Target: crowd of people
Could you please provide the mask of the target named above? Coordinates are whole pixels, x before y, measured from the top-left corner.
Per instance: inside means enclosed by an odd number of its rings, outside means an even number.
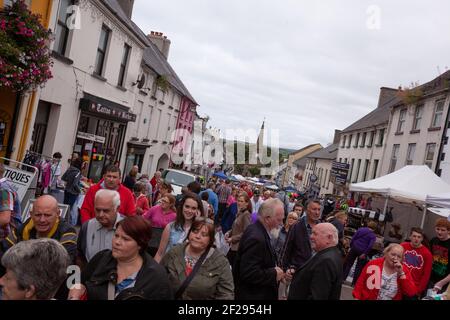
[[[0,241],[2,299],[45,299],[98,300],[153,299],[208,300],[212,299],[263,300],[340,300],[342,287],[353,266],[353,297],[362,300],[422,299],[427,293],[427,288],[442,293],[450,281],[450,266],[447,259],[450,246],[450,221],[438,218],[435,228],[436,236],[428,242],[421,228],[412,228],[408,242],[387,245],[381,257],[373,259],[368,256],[376,239],[375,222],[371,221],[357,230],[349,242],[344,232],[348,217],[341,204],[328,210],[325,202],[293,194],[286,196],[245,183],[234,184],[229,180],[212,179],[204,187],[198,180],[188,184],[176,198],[172,193],[172,186],[163,180],[159,170],[150,180],[148,175],[138,175],[139,168],[134,167],[123,181],[119,167],[113,165],[106,168],[102,179],[87,190],[80,208],[80,221],[71,215],[64,220],[59,213],[57,200],[50,195],[42,195],[35,200],[28,220],[21,222],[20,205],[17,209],[17,195],[4,179],[0,180]],[[66,202],[74,207],[76,201],[73,196],[80,188],[80,162],[73,158],[72,165],[62,177],[66,182]],[[81,283],[72,283],[66,269],[71,265],[77,265],[81,271]]]

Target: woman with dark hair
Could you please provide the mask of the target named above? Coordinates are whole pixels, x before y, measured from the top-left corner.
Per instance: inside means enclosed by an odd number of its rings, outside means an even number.
[[[187,193],[182,200],[180,204],[177,208],[176,220],[166,225],[162,234],[158,250],[155,256],[155,261],[160,262],[162,257],[173,247],[177,244],[182,243],[186,238],[186,236],[190,229],[193,220],[199,214],[199,210],[202,210],[202,203],[196,194],[191,193]]]
[[[192,225],[187,236],[188,241],[184,244],[180,244],[171,249],[163,258],[161,263],[166,269],[169,275],[169,280],[175,293],[175,299],[192,300],[232,300],[234,297],[234,290],[233,279],[230,266],[224,255],[214,247],[215,233],[214,221],[208,218],[202,217],[197,217],[192,223]]]
[[[66,182],[65,186],[64,195],[64,203],[70,206],[69,212],[71,212],[72,207],[76,201],[81,192],[80,184],[82,176],[81,171],[81,159],[77,158],[71,161],[71,165],[63,175],[61,179]],[[77,217],[71,217],[71,222],[72,226],[77,224]]]
[[[148,243],[151,237],[151,228],[150,223],[140,216],[131,216],[118,222],[112,243],[112,250],[103,250],[96,254],[89,262],[82,272],[80,289],[74,288],[70,290],[69,299],[78,300],[84,296],[89,300],[122,300],[135,299],[154,300],[173,299],[173,294],[165,270],[158,264],[154,260],[146,251]]]
[[[125,178],[123,185],[132,191],[137,179],[137,175],[139,171],[139,167],[136,165],[134,165],[127,176]]]
[[[157,187],[153,197],[153,201],[154,201],[153,205],[157,205],[160,204],[160,200],[167,194],[171,194],[173,191],[172,185],[169,183],[163,180],[159,180],[161,181],[157,184]]]
[[[238,210],[236,216],[233,222],[231,230],[225,233],[225,241],[230,244],[230,249],[227,255],[231,266],[233,266],[235,257],[238,249],[240,240],[243,234],[246,229],[251,223],[252,204],[248,195],[246,192],[241,192],[237,197],[237,204]]]

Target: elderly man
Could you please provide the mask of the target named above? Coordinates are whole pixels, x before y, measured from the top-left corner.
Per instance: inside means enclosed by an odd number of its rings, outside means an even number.
[[[1,260],[2,263],[6,269],[6,274],[0,280],[0,284],[2,288],[2,300],[48,300],[52,299],[66,278],[66,273],[69,262],[69,257],[67,252],[63,246],[55,240],[43,238],[20,242],[5,253]]]
[[[301,268],[297,270],[291,284],[288,299],[291,300],[340,300],[341,286],[343,274],[342,265],[342,259],[339,251],[337,247],[338,241],[338,231],[331,223],[320,223],[313,227],[311,238],[311,244],[312,248],[316,253],[313,258],[307,261]]]
[[[119,211],[124,215],[128,216],[132,216],[136,214],[136,209],[134,197],[131,191],[120,183],[121,179],[121,173],[119,168],[115,166],[108,166],[102,180],[97,184],[91,187],[88,191],[86,195],[80,211],[81,215],[81,224],[95,217],[94,205],[94,201],[95,195],[99,190],[103,189],[114,190],[118,192],[120,196],[120,201],[121,205]]]
[[[311,246],[310,237],[312,232],[312,228],[319,222],[321,206],[319,200],[311,200],[307,206],[307,211],[305,216],[299,220],[289,232],[286,241],[282,264],[283,268],[288,271],[287,274],[288,279],[290,279],[291,275],[309,259],[310,259],[313,253]]]
[[[22,241],[27,240],[41,238],[51,238],[60,242],[66,249],[71,259],[71,263],[75,261],[76,253],[77,234],[75,229],[64,221],[60,219],[60,212],[57,201],[55,198],[49,195],[45,195],[36,199],[36,200],[30,213],[30,218],[20,227],[15,231],[11,232],[5,240],[4,243],[7,248],[11,247]]]
[[[125,218],[118,212],[120,205],[120,196],[117,191],[102,189],[96,193],[94,202],[95,218],[82,225],[78,239],[78,259],[77,264],[81,266],[90,261],[92,257],[100,251],[112,248],[112,239],[118,222]]]
[[[283,270],[277,266],[276,254],[271,244],[271,234],[282,226],[284,215],[284,207],[282,202],[277,199],[271,199],[266,201],[262,204],[258,213],[258,220],[253,224],[247,227],[242,236],[233,267],[233,274],[235,282],[236,292],[235,296],[237,300],[277,300],[278,296],[278,283],[284,276]]]

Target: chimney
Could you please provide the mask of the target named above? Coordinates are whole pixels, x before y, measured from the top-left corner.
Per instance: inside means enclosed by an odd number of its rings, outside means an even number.
[[[398,91],[402,89],[398,88],[400,89],[396,89],[385,87],[381,87],[380,90],[379,99],[377,108],[379,108],[397,96]]]
[[[338,144],[340,143],[340,139],[341,133],[343,131],[335,129],[334,137],[333,142],[333,144]]]
[[[120,6],[125,14],[129,19],[131,19],[134,5],[134,0],[120,0],[116,2],[120,5]]]
[[[160,32],[151,31],[151,32],[147,37],[159,50],[164,56],[167,60],[168,58],[171,41],[165,36]]]

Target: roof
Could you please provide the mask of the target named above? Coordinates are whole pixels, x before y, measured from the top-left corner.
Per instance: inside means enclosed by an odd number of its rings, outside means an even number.
[[[317,143],[315,144],[311,144],[305,147],[295,151],[289,154],[289,156],[292,156],[298,153],[305,151],[310,148],[318,146],[323,147],[319,144],[321,143]]]
[[[338,144],[332,144],[332,145],[314,152],[307,156],[309,158],[324,159],[335,160],[338,152],[339,146]]]
[[[352,131],[359,130],[379,125],[386,123],[388,123],[390,114],[390,110],[393,106],[401,101],[401,99],[397,97],[394,97],[383,105],[377,108],[363,117],[352,124],[348,127],[343,130],[342,133],[346,133]]]
[[[167,81],[180,92],[197,105],[197,103],[164,56],[154,44],[150,41],[142,30],[130,19],[127,16],[123,11],[117,0],[103,0],[103,2],[111,12],[115,14],[118,19],[127,26],[132,33],[145,44],[146,48],[144,48],[143,60],[145,64],[155,71],[158,75],[165,76]]]

